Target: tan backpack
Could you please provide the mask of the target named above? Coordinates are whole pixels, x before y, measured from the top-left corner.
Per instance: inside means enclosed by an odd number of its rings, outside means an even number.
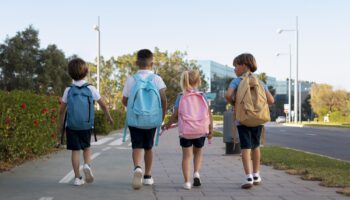
[[[251,73],[246,73],[241,77],[242,79],[238,87],[236,94],[235,103],[235,107],[236,119],[243,125],[250,127],[255,127],[263,124],[270,121],[270,116],[269,107],[267,101],[266,93],[264,88],[257,77],[256,77]]]

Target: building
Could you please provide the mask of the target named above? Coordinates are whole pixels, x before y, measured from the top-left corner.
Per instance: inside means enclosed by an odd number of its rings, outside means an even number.
[[[223,65],[214,61],[208,60],[198,60],[197,62],[200,66],[201,70],[204,72],[205,78],[208,84],[207,96],[210,101],[211,107],[212,108],[214,113],[221,113],[225,111],[226,110],[226,106],[225,93],[231,80],[236,77],[235,73],[234,72],[234,68],[226,65]]]

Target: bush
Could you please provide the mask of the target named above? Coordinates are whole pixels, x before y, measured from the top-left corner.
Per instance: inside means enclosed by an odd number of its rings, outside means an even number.
[[[123,128],[125,124],[125,112],[123,111],[116,111],[114,110],[110,111],[111,117],[112,117],[114,121],[114,125],[113,127],[109,125],[107,120],[103,112],[104,111],[99,110],[97,111],[95,111],[95,120],[94,122],[95,128],[94,130],[96,134],[107,134],[113,130]]]
[[[0,161],[14,161],[20,159],[26,159],[38,155],[42,155],[48,152],[49,149],[53,147],[57,140],[57,133],[59,102],[58,96],[40,96],[28,91],[16,91],[10,92],[0,91],[0,100],[1,104],[0,111]]]
[[[213,116],[213,121],[223,121],[223,115],[213,115],[212,118]]]

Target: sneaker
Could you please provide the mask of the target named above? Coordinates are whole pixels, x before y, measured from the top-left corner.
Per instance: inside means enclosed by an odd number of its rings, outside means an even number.
[[[261,180],[262,181],[260,176],[254,176],[253,179],[253,183],[254,185],[258,185],[261,184]]]
[[[78,177],[80,178],[75,178],[74,183],[75,186],[79,186],[85,184],[85,181],[81,178],[83,177]]]
[[[132,185],[134,189],[140,189],[142,185],[142,178],[143,172],[141,168],[139,167],[137,167],[134,171],[133,182],[132,180]]]
[[[253,185],[253,179],[251,178],[247,178],[243,184],[241,186],[242,189],[250,189]]]
[[[190,190],[191,188],[191,183],[190,182],[186,182],[183,184],[183,188],[187,190]]]
[[[193,185],[194,187],[198,187],[201,186],[201,182],[199,173],[197,172],[194,173]]]
[[[85,176],[85,181],[88,183],[92,183],[94,181],[94,177],[91,169],[89,165],[88,164],[84,164],[83,169]]]
[[[154,180],[153,177],[149,176],[144,176],[143,183],[145,185],[153,185],[154,184]]]

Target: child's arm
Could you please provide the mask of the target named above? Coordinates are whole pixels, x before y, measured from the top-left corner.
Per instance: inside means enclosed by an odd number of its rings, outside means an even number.
[[[123,96],[122,100],[122,104],[126,107],[127,107],[128,97]]]
[[[208,107],[210,120],[209,131],[208,138],[209,140],[212,139],[213,127],[213,119],[212,115],[209,104]]]
[[[165,90],[167,89],[165,88],[161,89],[159,91],[161,99],[162,107],[163,114],[162,119],[164,121],[165,116],[167,109],[167,100]]]
[[[112,125],[113,124],[113,120],[105,103],[101,97],[98,101],[97,101],[101,108],[104,112],[105,116],[110,124]]]
[[[232,98],[235,94],[235,90],[233,88],[229,87],[226,92],[226,93],[225,97],[227,102],[232,105],[234,106],[233,102],[234,103]]]
[[[169,129],[172,124],[178,121],[178,110],[177,107],[171,116],[168,122],[162,126],[162,129]]]
[[[270,105],[274,103],[274,98],[270,92],[268,91],[270,90],[265,90],[266,95],[267,99],[267,103]]]

